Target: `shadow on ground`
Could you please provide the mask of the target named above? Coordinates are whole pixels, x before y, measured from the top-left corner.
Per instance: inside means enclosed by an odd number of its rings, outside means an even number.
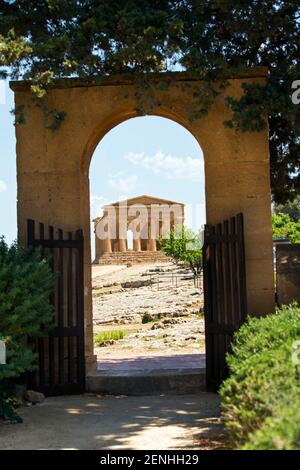
[[[83,450],[118,449],[152,450],[177,449],[193,449],[210,448],[210,440],[217,449],[222,437],[223,428],[219,416],[219,400],[216,394],[200,393],[196,395],[172,396],[121,397],[79,396],[48,398],[43,404],[21,409],[20,413],[24,420],[24,424],[12,425],[0,423],[0,449],[79,449]]]

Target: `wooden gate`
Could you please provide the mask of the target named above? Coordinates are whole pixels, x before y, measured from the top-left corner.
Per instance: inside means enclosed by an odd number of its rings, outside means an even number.
[[[77,393],[83,392],[85,388],[84,330],[84,299],[83,294],[84,290],[83,279],[83,233],[80,229],[74,233],[70,232],[64,233],[62,229],[55,230],[52,226],[46,227],[42,224],[37,224],[32,220],[27,220],[27,246],[34,248],[40,246],[42,257],[49,257],[51,269],[58,274],[54,292],[50,299],[55,311],[54,327],[45,338],[39,339],[34,346],[38,352],[39,362],[39,370],[31,379],[31,386],[49,396],[53,395]]]
[[[247,300],[243,218],[243,213],[232,218],[214,226],[210,225],[205,226],[203,255],[204,277],[205,332],[206,338],[206,378],[208,391],[217,391],[222,382],[228,374],[225,357],[235,332],[246,318],[247,314]]]

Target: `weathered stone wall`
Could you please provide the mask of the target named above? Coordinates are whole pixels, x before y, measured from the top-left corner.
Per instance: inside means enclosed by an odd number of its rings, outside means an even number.
[[[92,317],[89,188],[89,166],[94,150],[105,134],[116,125],[137,115],[136,86],[134,81],[110,78],[103,80],[101,85],[87,86],[79,80],[59,80],[47,97],[47,105],[51,108],[65,111],[68,115],[59,130],[55,132],[46,129],[44,117],[40,108],[31,106],[25,125],[17,125],[18,218],[20,242],[25,244],[25,220],[29,218],[69,230],[83,228],[85,233],[85,319],[87,360],[91,362],[93,354],[92,333]],[[206,118],[189,121],[193,101],[193,94],[200,82],[184,74],[172,74],[175,78],[167,90],[157,89],[156,96],[160,104],[152,113],[178,122],[193,134],[204,152],[207,220],[208,224],[215,224],[240,212],[244,213],[245,223],[246,261],[249,313],[255,315],[272,312],[274,308],[274,294],[270,194],[270,178],[268,132],[254,133],[240,133],[224,127],[224,121],[230,117],[229,112],[224,103],[224,96],[219,96]],[[240,96],[242,82],[265,83],[267,74],[265,69],[251,70],[242,78],[231,79],[226,94]],[[15,92],[16,106],[22,106],[33,102],[28,85],[13,83],[12,87]]]
[[[293,245],[277,245],[276,250],[276,276],[277,298],[278,305],[285,305],[295,301],[300,302],[300,244],[295,244]]]

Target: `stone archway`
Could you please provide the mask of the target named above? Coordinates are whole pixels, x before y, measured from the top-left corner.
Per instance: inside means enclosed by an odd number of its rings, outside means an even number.
[[[25,245],[25,220],[30,218],[72,231],[82,227],[85,233],[84,272],[86,366],[88,371],[94,364],[92,333],[91,266],[89,194],[89,166],[94,151],[99,142],[110,129],[129,118],[137,116],[136,85],[134,80],[120,77],[108,77],[102,79],[100,84],[88,84],[80,79],[57,80],[47,97],[47,105],[52,109],[61,109],[66,112],[67,116],[61,127],[55,132],[46,129],[43,114],[40,108],[31,106],[25,124],[17,126],[18,215],[19,241]],[[244,213],[245,227],[247,290],[249,312],[255,316],[274,311],[274,291],[273,272],[268,135],[267,131],[259,133],[240,133],[224,127],[224,121],[229,118],[229,112],[224,103],[225,95],[219,96],[206,118],[189,121],[194,90],[200,82],[196,77],[183,73],[173,73],[155,78],[161,80],[172,80],[166,91],[157,86],[155,93],[159,106],[150,113],[172,119],[190,131],[199,143],[204,152],[207,224],[215,224],[240,212]],[[267,70],[263,69],[249,69],[245,73],[231,79],[229,87],[224,93],[236,96],[240,95],[242,83],[264,83],[267,79]],[[11,87],[15,93],[16,107],[32,104],[30,85],[22,82],[12,82]]]

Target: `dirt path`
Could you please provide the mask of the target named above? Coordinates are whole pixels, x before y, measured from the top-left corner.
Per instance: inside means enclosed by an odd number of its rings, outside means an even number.
[[[20,450],[35,449],[77,449],[81,450],[126,449],[142,450],[197,449],[216,449],[221,448],[223,428],[220,421],[218,396],[214,394],[201,393],[197,395],[171,396],[121,397],[78,396],[49,398],[43,403],[29,408],[23,408],[19,411],[24,420],[24,424],[12,425],[0,423],[0,449]]]
[[[95,341],[95,351],[99,358],[118,358],[130,356],[185,354],[198,354],[205,350],[204,321],[201,311],[203,304],[203,296],[200,286],[195,285],[193,276],[189,269],[178,267],[171,262],[160,265],[137,265],[126,268],[118,266],[93,266],[93,310],[94,332],[100,334]],[[113,331],[123,334],[123,339],[102,341],[106,334]],[[148,323],[143,322],[145,317],[149,319]]]

